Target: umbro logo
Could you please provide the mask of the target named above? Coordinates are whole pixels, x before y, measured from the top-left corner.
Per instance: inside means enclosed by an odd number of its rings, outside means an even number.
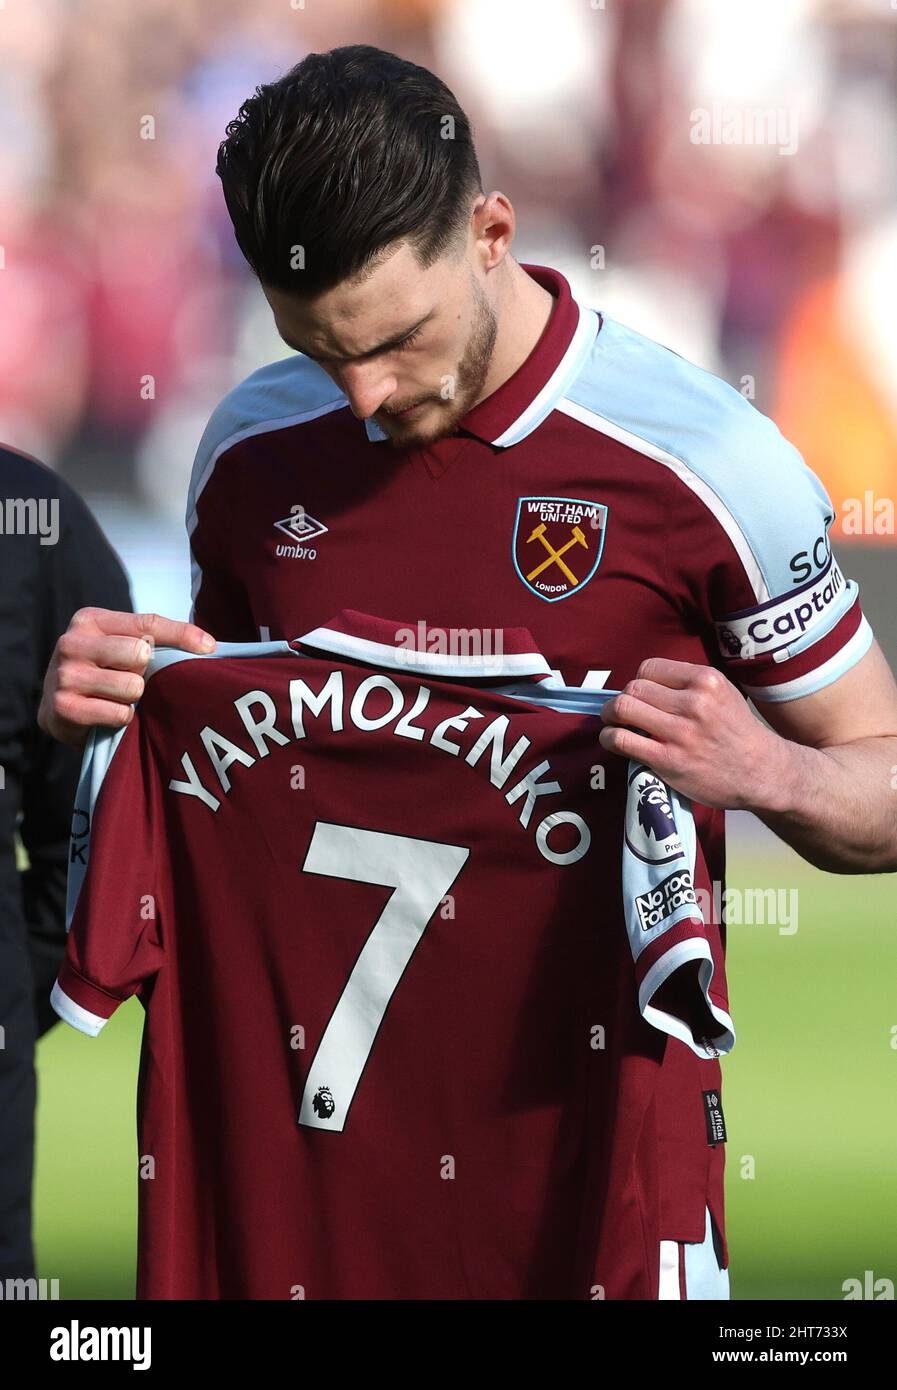
[[[291,540],[305,542],[316,536],[327,532],[328,528],[322,523],[308,514],[302,507],[298,505],[292,508],[289,516],[275,522],[276,527],[289,536]]]
[[[275,522],[274,525],[289,538],[290,544],[277,543],[275,554],[279,556],[287,556],[291,558],[314,559],[317,554],[316,548],[307,546],[308,541],[327,532],[329,528],[321,522],[307,513],[303,507],[296,505],[291,510],[290,515]]]

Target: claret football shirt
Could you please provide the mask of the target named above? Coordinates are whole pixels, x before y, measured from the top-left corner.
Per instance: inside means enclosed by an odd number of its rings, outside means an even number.
[[[73,824],[68,950],[51,1001],[67,1023],[96,1036],[122,1001],[135,994],[146,1008],[138,1091],[140,1157],[138,1296],[147,1298],[372,1299],[657,1299],[662,1228],[656,1095],[666,1049],[675,1043],[700,1060],[716,1059],[733,1045],[719,928],[707,910],[712,891],[689,805],[648,769],[608,754],[597,742],[605,693],[559,687],[528,631],[504,630],[499,650],[451,650],[438,641],[414,644],[416,629],[348,610],[296,640],[220,647],[210,658],[160,650],[129,728],[91,734]]]
[[[358,420],[329,374],[301,353],[266,365],[239,384],[216,407],[198,446],[188,500],[195,620],[221,640],[293,639],[345,608],[418,617],[443,630],[527,628],[565,685],[621,690],[650,656],[714,666],[759,706],[799,698],[835,681],[867,653],[872,637],[854,582],[842,572],[828,540],[835,509],[823,486],[776,425],[730,384],[577,298],[559,269],[527,264],[522,268],[554,297],[554,307],[539,342],[517,372],[469,412],[455,433],[425,447],[393,448],[375,419]],[[721,1092],[721,1065],[672,1038],[664,1057],[657,1126],[665,1240],[702,1242],[708,1205],[723,1239],[723,1264],[728,1264],[723,1195],[725,1144],[707,1122],[704,1097]],[[721,901],[725,886],[724,812],[696,804],[693,809],[700,846]],[[415,364],[427,341],[401,356],[405,399],[424,395],[427,381]]]

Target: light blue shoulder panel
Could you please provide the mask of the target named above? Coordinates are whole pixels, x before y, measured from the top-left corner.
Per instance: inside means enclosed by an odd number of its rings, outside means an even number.
[[[229,392],[214,409],[205,428],[196,451],[188,493],[186,515],[188,534],[194,530],[196,502],[222,452],[249,436],[288,427],[347,406],[347,400],[324,370],[301,353],[264,365],[251,374]]]
[[[567,392],[567,400],[590,414],[585,422],[669,466],[708,504],[731,536],[740,532],[767,591],[758,595],[757,603],[793,592],[797,583],[789,561],[802,551],[812,556],[815,542],[826,534],[835,512],[824,486],[771,419],[725,381],[655,341],[605,315],[586,366]],[[851,605],[858,591],[855,582],[846,582],[824,626],[815,627],[788,647],[792,656],[830,630]]]

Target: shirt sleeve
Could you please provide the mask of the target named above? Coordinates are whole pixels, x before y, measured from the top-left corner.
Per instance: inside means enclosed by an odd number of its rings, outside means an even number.
[[[67,900],[67,936],[65,956],[49,1000],[54,1010],[65,1021],[80,1031],[95,1037],[120,1004],[133,995],[141,995],[163,965],[163,886],[160,873],[160,786],[138,707],[132,722],[123,731],[93,730],[85,748],[70,837]]]
[[[242,642],[258,640],[258,632],[253,626],[244,591],[233,579],[222,565],[213,560],[205,544],[205,531],[197,528],[190,538],[191,557],[194,579],[194,589],[190,620],[213,635],[217,640]]]
[[[79,775],[79,753],[38,730],[34,718],[40,685],[57,640],[78,608],[93,605],[131,612],[133,605],[126,571],[85,503],[64,480],[33,464],[38,486],[57,494],[61,526],[58,543],[45,548],[28,536],[36,555],[34,586],[27,591],[33,600],[22,605],[21,622],[29,627],[31,640],[20,647],[36,662],[34,705],[30,709],[22,788],[22,817],[19,830],[28,855],[28,866],[20,876],[40,1035],[59,1020],[49,1006],[49,994],[65,949],[66,878],[71,811]]]
[[[186,521],[191,567],[191,621],[204,628],[220,641],[254,641],[259,637],[246,591],[238,573],[228,538],[234,534],[233,517],[240,507],[239,496],[233,485],[233,448],[242,435],[237,427],[241,418],[235,415],[227,397],[212,413],[196,451],[187,498]]]
[[[829,531],[836,513],[824,486],[771,421],[744,402],[744,410],[734,417],[724,445],[731,451],[731,466],[699,472],[681,467],[671,481],[671,586],[692,613],[697,609],[712,657],[748,697],[759,703],[797,699],[832,684],[867,653],[874,635],[861,610],[857,584],[846,577],[830,545]]]
[[[640,1012],[648,1023],[686,1044],[699,1058],[708,1059],[730,1052],[736,1040],[729,1011],[722,936],[712,886],[699,843],[690,803],[646,766],[630,760],[627,775],[627,793],[622,852],[622,880],[626,926],[636,974]]]

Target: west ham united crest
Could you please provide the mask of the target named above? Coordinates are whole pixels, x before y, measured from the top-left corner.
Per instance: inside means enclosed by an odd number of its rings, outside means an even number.
[[[556,602],[580,591],[594,575],[601,557],[606,527],[607,507],[597,502],[575,498],[542,496],[518,498],[513,540],[513,556],[515,569],[526,587],[538,597],[548,602]]]

